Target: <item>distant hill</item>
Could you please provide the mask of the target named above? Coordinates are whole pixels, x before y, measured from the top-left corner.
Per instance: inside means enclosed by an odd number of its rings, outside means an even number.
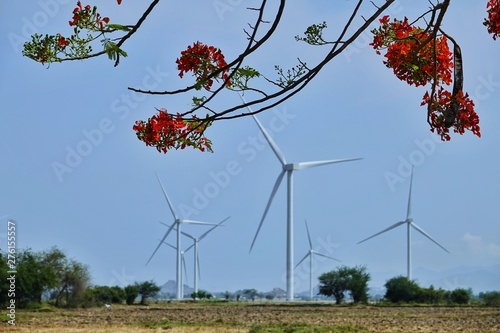
[[[162,298],[173,298],[176,296],[177,290],[177,286],[176,281],[172,280],[168,280],[165,284],[162,285],[159,293]],[[191,298],[190,294],[194,292],[194,288],[189,287],[188,285],[184,284],[184,298]]]

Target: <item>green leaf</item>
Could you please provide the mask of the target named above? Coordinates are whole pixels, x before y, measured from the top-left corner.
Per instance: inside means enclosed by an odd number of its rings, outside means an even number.
[[[118,24],[108,24],[105,26],[111,29],[125,31],[130,31],[131,29],[130,27]]]

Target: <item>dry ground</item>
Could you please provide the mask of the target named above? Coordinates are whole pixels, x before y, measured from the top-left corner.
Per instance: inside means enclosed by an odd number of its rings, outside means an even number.
[[[1,332],[80,333],[149,332],[187,333],[196,332],[244,333],[251,332],[473,332],[500,332],[500,308],[466,307],[393,307],[371,306],[337,306],[329,304],[279,303],[186,303],[173,302],[167,304],[144,306],[113,306],[111,310],[100,308],[65,310],[26,311],[18,310],[16,314],[16,327],[8,326],[6,322],[2,323]]]

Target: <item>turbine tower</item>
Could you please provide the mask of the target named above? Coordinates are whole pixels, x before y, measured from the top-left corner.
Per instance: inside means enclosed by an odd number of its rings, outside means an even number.
[[[184,235],[192,239],[193,240],[193,244],[186,249],[185,252],[189,251],[192,248],[194,248],[194,291],[198,293],[198,281],[201,277],[200,276],[200,272],[199,253],[198,246],[199,242],[205,238],[209,233],[219,226],[221,226],[225,221],[229,219],[229,217],[227,217],[227,218],[223,220],[198,237],[197,238],[187,233],[183,232],[181,233]]]
[[[449,251],[441,245],[435,240],[427,233],[417,225],[413,222],[413,218],[411,216],[411,196],[412,192],[413,170],[414,168],[412,167],[410,182],[408,202],[406,220],[398,222],[383,230],[357,243],[359,244],[386,232],[399,226],[405,224],[407,225],[407,276],[408,280],[411,280],[411,272],[412,268],[411,261],[411,229],[413,228],[420,233],[426,237],[446,252],[449,253]]]
[[[313,298],[313,267],[314,255],[316,255],[330,259],[341,262],[337,259],[332,257],[318,252],[314,250],[313,249],[312,243],[308,226],[307,221],[306,219],[305,221],[306,229],[310,248],[306,255],[299,261],[295,267],[296,269],[308,256],[310,260],[310,268],[309,266],[310,272],[310,299],[312,302]]]
[[[336,163],[358,160],[362,158],[344,159],[294,163],[287,163],[285,157],[269,134],[254,114],[252,116],[281,164],[282,169],[276,181],[256,233],[252,242],[250,252],[254,245],[260,230],[270,207],[273,199],[280,185],[286,172],[287,175],[287,216],[286,257],[286,286],[287,300],[291,302],[294,298],[294,284],[293,282],[294,274],[293,234],[293,171],[299,170]],[[244,97],[240,95],[242,101],[246,104]],[[249,106],[247,106],[248,110],[252,112]]]
[[[157,178],[161,187],[163,193],[170,209],[174,218],[174,223],[169,227],[158,245],[147,262],[146,265],[149,263],[165,240],[175,226],[177,233],[177,243],[176,250],[177,248],[176,269],[176,279],[177,289],[176,296],[178,300],[182,299],[182,287],[181,260],[182,262],[181,253],[181,224],[189,224],[210,225],[214,226],[215,224],[197,221],[192,220],[182,219],[178,217],[172,204],[161,182],[157,173],[156,174]]]

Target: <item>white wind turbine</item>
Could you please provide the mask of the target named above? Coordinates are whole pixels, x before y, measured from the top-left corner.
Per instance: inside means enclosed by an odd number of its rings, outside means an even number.
[[[186,251],[181,251],[181,262],[184,270],[184,274],[186,277],[186,283],[188,283],[187,276],[187,271],[185,259],[185,255],[184,257]],[[184,287],[183,276],[181,272],[181,291],[182,299],[184,296]],[[177,250],[178,249],[174,246],[170,244],[165,241],[162,243],[170,247],[175,250]]]
[[[441,245],[422,229],[417,225],[413,222],[413,218],[411,216],[411,196],[412,192],[413,170],[413,166],[412,168],[410,182],[408,202],[406,220],[398,222],[383,230],[357,243],[359,244],[377,236],[401,225],[407,224],[407,276],[408,280],[411,280],[411,228],[413,228],[426,237],[449,254],[449,251]]]
[[[310,268],[309,266],[310,274],[310,299],[312,302],[313,298],[313,267],[314,255],[316,255],[330,259],[341,262],[340,261],[340,260],[313,250],[313,247],[307,222],[305,219],[305,221],[306,229],[310,248],[306,255],[299,261],[295,267],[296,269],[308,256],[310,260]]]
[[[223,220],[198,237],[197,238],[187,233],[183,232],[181,233],[184,235],[192,239],[193,240],[193,244],[186,249],[185,252],[189,251],[192,248],[194,248],[194,291],[198,293],[198,280],[201,279],[200,269],[199,256],[198,246],[199,242],[205,238],[209,233],[219,226],[221,226],[225,221],[229,219],[229,217],[227,217],[227,218]]]
[[[270,207],[273,199],[286,172],[287,175],[287,238],[286,263],[286,284],[287,300],[291,301],[294,297],[294,287],[293,280],[294,276],[293,241],[293,173],[295,170],[299,170],[336,163],[358,160],[362,158],[343,159],[337,160],[329,160],[309,162],[291,163],[287,163],[284,155],[280,150],[274,141],[262,125],[255,115],[252,116],[265,137],[282,166],[282,170],[276,181],[256,233],[253,240],[250,250],[251,251],[254,245],[260,230]],[[244,98],[240,94],[242,100],[246,104]],[[247,106],[248,110],[252,112],[249,106]]]
[[[215,224],[197,221],[182,219],[178,217],[170,200],[159,178],[158,174],[156,174],[157,178],[159,182],[166,200],[174,218],[174,223],[169,227],[158,245],[147,262],[146,265],[150,262],[153,257],[167,237],[175,226],[177,233],[177,242],[176,277],[177,291],[176,296],[178,300],[182,299],[182,285],[181,262],[181,225],[185,223],[186,224],[215,225]]]

